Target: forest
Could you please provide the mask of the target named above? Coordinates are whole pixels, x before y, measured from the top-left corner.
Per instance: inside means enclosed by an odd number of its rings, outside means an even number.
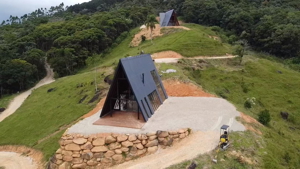
[[[92,1],[65,7],[63,3],[49,8],[40,8],[32,12],[19,17],[13,16],[1,22],[0,29],[0,96],[12,93],[26,89],[32,86],[45,75],[44,62],[47,61],[55,71],[56,77],[60,77],[74,74],[86,65],[86,59],[94,55],[104,54],[111,48],[117,45],[127,36],[130,30],[144,23],[149,14],[153,14],[158,15],[158,13],[169,9],[174,9],[181,18],[186,22],[190,22],[208,26],[213,26],[215,31],[222,31],[226,32],[227,37],[223,38],[226,42],[233,43],[240,41],[242,46],[246,45],[257,51],[269,53],[278,57],[288,59],[292,59],[294,63],[300,64],[300,3],[296,0],[178,0],[92,0]]]

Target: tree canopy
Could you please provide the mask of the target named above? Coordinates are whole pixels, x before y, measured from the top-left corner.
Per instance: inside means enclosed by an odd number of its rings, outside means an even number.
[[[85,62],[88,57],[97,54],[105,53],[110,48],[121,42],[128,34],[129,30],[146,22],[147,16],[172,9],[187,22],[191,22],[210,26],[214,26],[215,31],[225,30],[228,36],[227,40],[230,43],[240,40],[247,42],[252,48],[256,50],[270,53],[283,58],[296,58],[295,62],[299,62],[300,52],[300,6],[297,0],[208,0],[132,0],[93,0],[91,1],[66,7],[62,4],[48,8],[39,8],[32,12],[19,17],[17,16],[11,16],[6,20],[2,21],[0,27],[0,89],[5,93],[9,93],[25,89],[31,86],[45,75],[44,63],[46,60],[50,63],[58,77],[62,76],[71,75],[81,68],[85,66]],[[28,71],[24,79],[11,79],[11,77],[18,77],[18,74],[22,74],[25,69]],[[17,64],[21,67],[11,71]]]
[[[52,7],[48,10],[45,8],[40,8],[33,12],[22,16],[23,17],[12,16],[7,21],[3,21],[0,27],[0,83],[1,91],[8,93],[26,89],[30,87],[45,75],[45,71],[44,64],[46,60],[50,63],[58,77],[74,74],[79,69],[85,66],[85,62],[88,57],[97,54],[103,53],[114,44],[118,43],[127,36],[129,30],[143,23],[150,11],[148,8],[135,6],[119,8],[110,11],[96,9],[91,13],[82,14],[80,10],[77,14],[75,11],[77,5],[66,8],[63,3],[58,6]],[[100,1],[111,5],[113,1]]]

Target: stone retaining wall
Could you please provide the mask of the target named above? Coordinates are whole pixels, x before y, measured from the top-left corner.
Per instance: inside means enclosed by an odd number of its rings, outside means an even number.
[[[190,134],[191,129],[181,129],[177,131],[157,131],[156,133],[138,134],[108,134],[105,136],[101,135],[96,136],[70,135],[63,135],[59,142],[60,146],[56,153],[51,159],[49,163],[49,168],[67,169],[72,168],[83,168],[85,169],[104,168],[140,157],[149,154],[155,153],[159,147],[164,148],[172,145],[174,141],[178,141],[184,138]]]

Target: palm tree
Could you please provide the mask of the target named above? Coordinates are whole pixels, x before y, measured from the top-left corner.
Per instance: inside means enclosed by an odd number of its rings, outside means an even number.
[[[145,24],[148,30],[150,27],[150,34],[151,42],[153,45],[152,38],[152,32],[155,27],[155,24],[158,23],[156,19],[155,15],[149,15],[146,20]]]

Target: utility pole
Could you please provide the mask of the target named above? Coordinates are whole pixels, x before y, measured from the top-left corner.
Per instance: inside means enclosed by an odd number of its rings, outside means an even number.
[[[95,89],[96,93],[98,91],[97,87],[96,78],[97,71],[97,67],[95,65],[94,58],[93,56],[93,60],[95,69],[94,79]]]

